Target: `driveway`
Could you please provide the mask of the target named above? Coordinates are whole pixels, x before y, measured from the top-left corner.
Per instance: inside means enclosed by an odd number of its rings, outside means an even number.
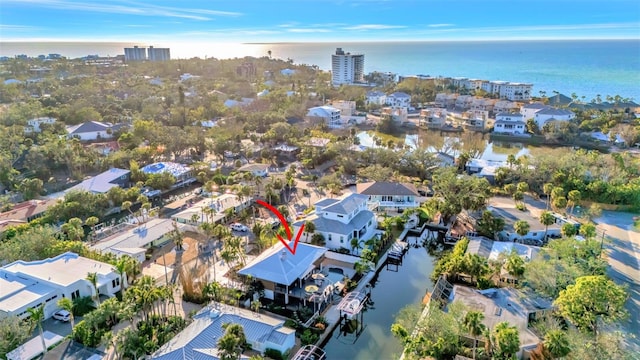
[[[607,241],[603,244],[609,265],[607,272],[610,277],[619,284],[628,286],[629,299],[626,304],[626,308],[629,313],[629,317],[622,325],[622,330],[630,334],[635,334],[636,337],[627,341],[630,349],[636,353],[640,353],[640,233],[633,231],[633,218],[634,214],[608,211],[603,211],[602,216],[596,219],[599,235],[604,231]]]
[[[43,322],[43,331],[49,331],[62,336],[65,337],[71,334],[71,322],[62,322],[51,317]],[[39,331],[37,326],[34,331],[33,336],[39,336]],[[82,320],[82,317],[75,317],[75,324]]]

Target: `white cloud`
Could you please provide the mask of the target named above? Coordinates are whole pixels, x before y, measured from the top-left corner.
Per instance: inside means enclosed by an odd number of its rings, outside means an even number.
[[[451,27],[455,25],[454,24],[444,23],[440,23],[438,24],[431,24],[427,25],[428,27],[433,28]]]
[[[41,29],[40,27],[30,26],[20,25],[0,24],[0,30],[13,31],[29,31]]]
[[[285,30],[292,33],[324,33],[331,32],[331,30],[322,28],[289,28]]]
[[[4,4],[14,3],[39,7],[51,8],[59,10],[72,10],[92,12],[108,13],[147,16],[157,16],[181,18],[204,21],[211,20],[210,16],[238,16],[242,15],[241,13],[212,10],[207,9],[183,8],[153,5],[127,1],[120,4],[107,4],[96,2],[80,2],[64,0],[3,0]]]
[[[395,29],[399,29],[406,28],[406,26],[395,25],[375,24],[360,24],[362,25],[357,25],[353,26],[345,27],[342,29],[349,30],[378,30]]]

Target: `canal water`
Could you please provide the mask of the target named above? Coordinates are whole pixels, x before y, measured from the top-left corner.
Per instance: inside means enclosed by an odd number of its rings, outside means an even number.
[[[410,246],[401,264],[397,269],[395,265],[383,266],[378,275],[372,281],[371,299],[373,302],[364,313],[364,329],[358,338],[353,334],[348,334],[344,337],[337,328],[324,347],[328,360],[390,360],[399,358],[403,349],[401,343],[392,336],[390,329],[396,315],[402,308],[408,305],[421,303],[426,291],[432,291],[433,285],[429,279],[434,263],[434,257],[428,254],[427,249],[422,247],[416,248]]]
[[[398,137],[398,142],[403,143],[411,149],[420,148],[425,148],[432,152],[442,152],[456,157],[463,151],[468,151],[478,158],[490,161],[505,161],[509,155],[513,155],[517,158],[523,155],[535,156],[538,148],[532,149],[524,143],[511,142],[489,141],[488,136],[476,133],[463,133],[457,136],[452,134],[440,134],[434,131],[425,131],[418,134],[406,134],[403,139]],[[376,144],[375,133],[363,131],[356,134],[362,148],[386,148],[384,141]]]

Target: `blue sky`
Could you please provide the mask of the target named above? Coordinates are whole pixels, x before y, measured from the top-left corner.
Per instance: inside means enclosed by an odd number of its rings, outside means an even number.
[[[402,0],[172,0],[0,0],[0,41],[112,41],[135,42],[164,41],[267,42],[324,41],[478,40],[523,39],[563,39],[640,38],[640,1],[634,0]]]

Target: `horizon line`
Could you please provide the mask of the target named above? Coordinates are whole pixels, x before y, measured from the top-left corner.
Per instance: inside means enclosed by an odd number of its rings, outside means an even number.
[[[306,41],[302,40],[282,41],[241,41],[243,40],[229,41],[210,40],[202,39],[187,42],[201,43],[203,42],[218,43],[232,43],[246,45],[267,45],[290,44],[319,43],[406,43],[429,42],[496,42],[519,41],[640,41],[640,37],[599,37],[595,38],[573,37],[549,38],[542,37],[538,38],[511,38],[495,39],[491,38],[483,39],[461,39],[459,38],[437,39],[379,40],[375,39],[366,39],[358,40],[354,39],[342,40],[337,39],[333,40],[311,40]],[[103,40],[75,39],[71,40],[61,39],[12,39],[4,40],[0,39],[0,43],[120,43],[135,44],[158,43],[169,43],[181,40],[173,39],[147,41],[133,40]]]

